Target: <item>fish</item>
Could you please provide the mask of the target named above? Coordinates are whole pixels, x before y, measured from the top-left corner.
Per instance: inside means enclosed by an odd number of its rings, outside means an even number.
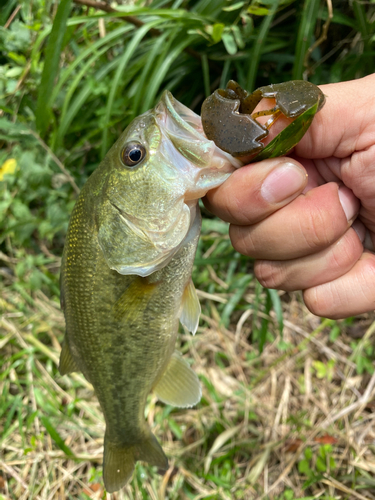
[[[197,376],[175,347],[179,321],[194,335],[198,326],[200,306],[191,275],[201,224],[198,200],[210,190],[221,185],[242,162],[220,149],[204,135],[200,117],[165,91],[155,107],[132,121],[84,185],[71,215],[61,264],[61,303],[66,322],[66,331],[60,357],[59,371],[63,375],[79,370],[93,386],[104,416],[106,427],[104,439],[103,478],[107,493],[116,492],[128,483],[133,473],[136,461],[141,460],[161,469],[168,469],[168,459],[146,421],[144,415],[147,396],[153,391],[162,402],[181,408],[194,406],[201,399],[201,387]]]

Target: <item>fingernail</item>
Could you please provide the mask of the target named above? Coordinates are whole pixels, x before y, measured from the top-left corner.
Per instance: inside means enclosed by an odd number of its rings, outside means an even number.
[[[357,213],[359,209],[359,202],[350,189],[344,186],[340,186],[338,193],[341,204],[346,216],[347,220],[350,221]]]
[[[306,183],[307,173],[300,167],[292,163],[286,162],[272,171],[267,177],[263,183],[261,189],[261,195],[268,203],[278,203],[285,200],[302,189]]]
[[[362,243],[365,241],[366,233],[366,229],[363,223],[356,219],[352,225],[352,227],[355,231],[356,232],[358,237]]]

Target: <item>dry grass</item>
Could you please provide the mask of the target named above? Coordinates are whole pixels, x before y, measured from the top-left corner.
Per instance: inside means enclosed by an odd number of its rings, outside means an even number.
[[[64,321],[57,303],[38,292],[30,298],[9,287],[2,286],[0,329],[1,365],[0,388],[1,468],[0,499],[40,500],[65,499],[204,499],[291,499],[304,498],[340,499],[375,499],[375,457],[374,396],[375,374],[371,374],[375,317],[371,315],[344,322],[321,320],[307,312],[296,293],[282,296],[284,319],[284,337],[280,339],[276,322],[271,316],[268,326],[270,341],[260,356],[250,333],[267,314],[260,308],[252,307],[257,299],[257,285],[250,283],[233,313],[227,329],[220,322],[221,313],[233,295],[222,275],[211,267],[211,286],[200,292],[203,308],[201,326],[195,338],[183,332],[180,337],[181,350],[191,361],[203,384],[203,401],[193,410],[180,410],[159,404],[154,396],[150,396],[146,411],[148,420],[170,459],[170,468],[163,477],[154,469],[138,463],[133,482],[121,492],[105,496],[101,479],[104,425],[101,412],[90,385],[78,374],[63,378],[56,372]]]

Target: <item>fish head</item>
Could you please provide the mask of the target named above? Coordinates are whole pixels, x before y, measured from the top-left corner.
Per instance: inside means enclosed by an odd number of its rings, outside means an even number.
[[[109,266],[121,274],[134,274],[146,276],[167,265],[185,238],[195,219],[198,199],[206,194],[208,190],[218,186],[242,163],[220,149],[204,135],[200,117],[175,99],[167,90],[155,108],[133,120],[109,152],[103,162],[107,172],[105,187],[105,207],[99,216],[99,243]]]

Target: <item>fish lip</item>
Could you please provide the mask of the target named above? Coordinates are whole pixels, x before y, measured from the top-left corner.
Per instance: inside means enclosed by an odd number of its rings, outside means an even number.
[[[161,101],[165,106],[167,114],[171,117],[176,124],[178,128],[183,128],[194,137],[198,140],[212,142],[206,136],[204,132],[200,116],[195,113],[174,98],[170,91],[166,90],[162,93]],[[188,122],[184,117],[184,110],[185,112],[185,116],[192,118]]]

